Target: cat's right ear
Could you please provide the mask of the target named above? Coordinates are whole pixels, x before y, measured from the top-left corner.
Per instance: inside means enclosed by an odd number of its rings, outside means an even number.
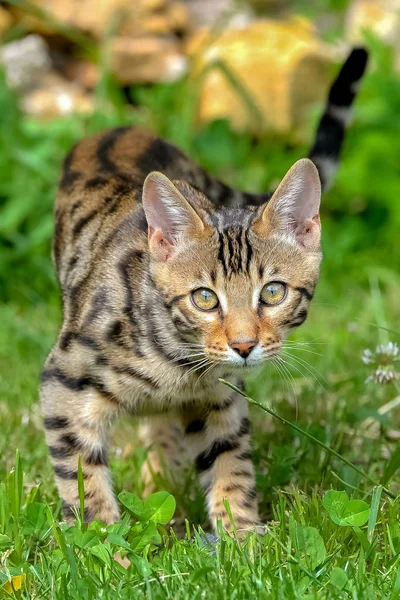
[[[176,248],[193,238],[201,236],[204,230],[203,221],[189,203],[169,179],[161,173],[154,171],[149,174],[144,182],[143,193],[143,206],[148,224],[149,251],[157,258],[161,260],[168,260]]]
[[[321,222],[320,224],[319,210],[321,195],[321,184],[317,168],[310,159],[305,158],[299,160],[292,166],[263,210],[261,216],[253,223],[253,230],[259,235],[264,237],[281,232],[305,250],[317,252],[320,250]]]

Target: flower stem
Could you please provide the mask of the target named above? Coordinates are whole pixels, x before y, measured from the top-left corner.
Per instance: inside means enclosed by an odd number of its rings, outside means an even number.
[[[260,408],[278,420],[316,443],[345,464],[355,471],[374,486],[382,485],[378,483],[366,473],[330,447],[322,442],[306,431],[297,426],[278,414],[270,408],[261,404],[248,396],[239,388],[233,384],[221,378],[219,380],[226,385],[245,398],[250,403]],[[385,487],[382,486],[382,491],[388,496],[393,499],[397,497]]]

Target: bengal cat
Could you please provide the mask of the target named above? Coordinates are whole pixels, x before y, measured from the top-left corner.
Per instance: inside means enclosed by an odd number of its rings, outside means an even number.
[[[85,486],[86,519],[111,523],[119,519],[119,510],[112,489],[107,462],[107,443],[111,426],[117,417],[126,413],[149,417],[144,425],[149,453],[147,475],[160,469],[157,448],[163,448],[166,462],[175,468],[185,451],[192,457],[206,492],[209,517],[214,526],[218,518],[228,530],[232,528],[222,500],[227,497],[237,529],[248,529],[259,524],[247,403],[218,380],[221,376],[237,382],[247,372],[278,354],[286,337],[305,321],[319,276],[321,258],[319,209],[321,188],[326,188],[336,167],[351,106],[368,59],[364,49],[353,50],[332,86],[310,155],[293,165],[273,195],[241,193],[214,179],[171,144],[134,127],[119,127],[79,142],[66,157],[55,208],[54,260],[62,292],[64,317],[58,339],[47,360],[41,377],[41,402],[48,445],[66,518],[70,519],[78,502],[77,467],[80,455]]]

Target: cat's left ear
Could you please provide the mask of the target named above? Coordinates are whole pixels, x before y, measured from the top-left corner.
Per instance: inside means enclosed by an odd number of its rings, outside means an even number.
[[[298,161],[292,166],[280,184],[258,219],[254,223],[253,230],[262,237],[280,233],[286,234],[293,238],[303,248],[310,251],[317,251],[320,246],[321,227],[319,213],[321,194],[321,185],[317,168],[311,160],[305,158]]]
[[[199,215],[171,181],[164,174],[157,172],[151,172],[145,180],[143,190],[143,206],[148,224],[149,249],[155,257],[161,260],[168,260],[179,246],[181,247],[196,237],[201,237],[205,228],[204,224]]]

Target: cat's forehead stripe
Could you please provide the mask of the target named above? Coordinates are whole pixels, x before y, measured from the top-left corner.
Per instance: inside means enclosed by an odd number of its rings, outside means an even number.
[[[223,212],[219,211],[209,215],[210,221],[213,226],[217,231],[218,237],[218,261],[222,266],[225,277],[229,277],[233,274],[249,271],[253,251],[249,238],[249,228],[250,224],[254,218],[254,213],[240,209],[225,209]]]

